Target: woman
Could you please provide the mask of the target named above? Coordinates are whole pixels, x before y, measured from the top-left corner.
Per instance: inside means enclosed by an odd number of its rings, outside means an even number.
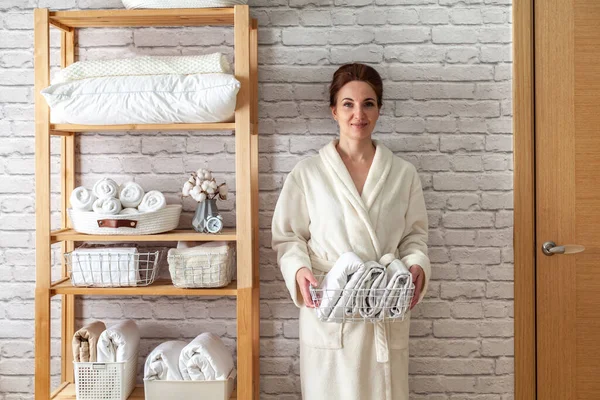
[[[275,210],[272,223],[272,244],[278,255],[278,262],[292,299],[300,309],[300,369],[303,400],[408,400],[408,343],[410,312],[404,321],[389,323],[343,323],[321,322],[317,318],[309,291],[309,285],[317,286],[315,275],[327,273],[342,253],[353,252],[362,260],[378,261],[390,256],[400,259],[410,270],[415,287],[415,294],[410,309],[423,298],[430,276],[430,264],[427,255],[427,217],[420,180],[413,165],[393,155],[391,151],[371,137],[382,106],[382,80],[372,67],[360,64],[347,64],[335,71],[330,88],[330,106],[333,117],[339,125],[340,137],[322,148],[318,155],[299,162],[287,177]]]

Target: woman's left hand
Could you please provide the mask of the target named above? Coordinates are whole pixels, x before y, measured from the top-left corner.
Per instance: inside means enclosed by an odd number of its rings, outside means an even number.
[[[418,303],[425,279],[424,271],[420,265],[415,264],[410,267],[409,270],[412,276],[412,279],[415,287],[413,296],[410,307],[410,311]]]

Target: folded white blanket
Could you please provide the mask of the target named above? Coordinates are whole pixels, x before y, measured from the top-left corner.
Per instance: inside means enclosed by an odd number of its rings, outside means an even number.
[[[156,190],[153,190],[146,193],[138,207],[139,212],[146,212],[157,211],[161,209],[166,207],[166,200],[164,196],[161,192]]]
[[[93,211],[99,214],[114,215],[119,214],[122,209],[121,202],[116,198],[98,198],[93,204]]]
[[[119,191],[119,199],[121,203],[124,208],[134,208],[139,206],[145,194],[143,188],[138,184],[134,182],[130,181],[120,186]]]
[[[139,261],[137,255],[137,248],[84,248],[74,250],[71,254],[71,278],[73,286],[136,286],[139,278]]]
[[[410,290],[413,286],[411,273],[401,260],[395,259],[387,268],[386,272],[387,286],[382,300],[384,316],[390,318],[400,317],[406,312],[410,304],[412,298]]]
[[[234,368],[234,363],[233,358],[230,352],[218,336],[211,333],[203,333],[198,336],[184,348],[181,352],[179,360],[179,367],[184,380],[226,380]]]
[[[117,183],[113,180],[109,178],[103,178],[95,183],[93,187],[93,193],[98,199],[107,198],[118,198],[119,187]]]
[[[119,213],[119,215],[132,215],[137,214],[140,212],[135,208],[123,208]]]
[[[131,320],[126,320],[105,330],[100,336],[97,347],[97,362],[122,362],[127,361],[138,355],[140,337],[139,330],[135,322]]]
[[[319,304],[317,309],[318,315],[321,319],[328,319],[335,307],[343,307],[343,304],[337,304],[346,286],[351,275],[355,273],[360,269],[365,267],[363,262],[354,252],[346,252],[341,255],[335,263],[331,270],[327,274],[319,286],[321,296]]]
[[[187,343],[183,341],[167,341],[156,347],[146,358],[144,370],[144,379],[151,380],[166,380],[170,381],[175,380],[184,380],[179,369],[179,359],[181,352]]]
[[[70,203],[72,208],[74,209],[86,211],[91,211],[96,197],[91,191],[84,187],[80,186],[73,190],[70,196]]]

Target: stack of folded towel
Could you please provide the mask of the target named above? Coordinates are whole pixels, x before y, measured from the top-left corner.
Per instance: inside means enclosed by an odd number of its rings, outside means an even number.
[[[349,252],[341,255],[332,268],[325,277],[319,288],[320,297],[317,312],[320,319],[326,321],[340,321],[346,318],[355,318],[374,319],[402,317],[410,304],[411,290],[413,285],[411,275],[407,267],[398,258],[386,263],[383,258],[380,262],[371,261],[363,262],[355,253]]]
[[[219,337],[211,333],[202,333],[189,343],[181,341],[168,341],[157,346],[146,358],[144,373],[144,380],[196,380],[201,381],[208,380],[227,380],[230,376],[234,377],[236,372],[232,355]]]
[[[113,247],[109,248],[79,248],[74,250],[70,256],[71,279],[73,286],[100,286],[109,287],[136,286],[140,280],[139,267],[139,257],[137,248],[133,247]]]
[[[157,190],[153,190],[146,193],[139,184],[131,181],[119,185],[113,180],[109,178],[103,178],[94,184],[93,189],[90,190],[82,186],[78,187],[72,191],[70,198],[70,204],[73,209],[84,211],[93,211],[100,214],[110,215],[123,214],[136,214],[142,212],[148,212],[157,211],[166,207],[166,200],[163,194]]]
[[[127,320],[107,328],[103,322],[96,321],[81,328],[74,334],[72,343],[73,353],[73,358],[75,362],[123,362],[128,361],[132,362],[137,360],[140,338],[139,330],[135,322],[131,320]]]

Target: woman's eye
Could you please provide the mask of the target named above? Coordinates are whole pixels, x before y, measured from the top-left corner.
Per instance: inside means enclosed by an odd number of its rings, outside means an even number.
[[[364,104],[368,107],[373,107],[374,105],[374,103],[372,102],[368,102]]]
[[[352,107],[352,103],[343,103],[343,106],[346,107]]]

